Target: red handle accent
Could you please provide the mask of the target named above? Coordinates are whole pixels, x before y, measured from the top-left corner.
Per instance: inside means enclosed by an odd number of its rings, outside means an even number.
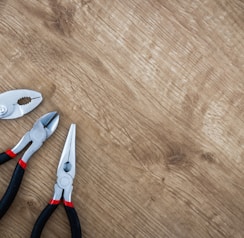
[[[70,207],[74,208],[72,207],[74,207],[72,202],[69,202],[64,200],[63,202],[65,206]]]
[[[26,169],[27,165],[26,161],[25,163],[21,158],[18,162],[19,165],[24,169]]]
[[[12,158],[14,158],[18,155],[16,154],[10,149],[4,152],[6,153],[6,154]]]
[[[60,200],[55,200],[51,199],[49,203],[51,205],[58,205],[60,202]]]

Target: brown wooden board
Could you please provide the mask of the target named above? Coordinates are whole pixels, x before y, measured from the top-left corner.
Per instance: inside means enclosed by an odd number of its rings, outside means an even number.
[[[72,199],[80,219],[84,238],[179,238],[213,237],[240,238],[244,237],[244,73],[244,2],[240,0],[186,0],[182,1],[132,0],[88,0],[44,1],[24,0],[20,1],[2,0],[0,4],[0,93],[14,89],[24,88],[40,91],[44,99],[41,105],[29,114],[17,120],[0,121],[1,138],[0,149],[3,151],[14,146],[26,131],[30,129],[37,118],[50,111],[57,110],[60,114],[60,123],[56,132],[33,157],[29,162],[21,188],[11,208],[0,222],[0,237],[29,237],[36,218],[52,197],[58,163],[70,124],[77,123],[77,162]],[[43,232],[43,237],[70,237],[70,229],[64,209],[60,206],[50,219]],[[17,160],[13,160],[1,166],[0,195],[5,191]]]

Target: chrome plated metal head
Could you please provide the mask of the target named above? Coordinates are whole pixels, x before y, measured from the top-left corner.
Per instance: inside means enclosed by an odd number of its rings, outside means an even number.
[[[76,158],[75,149],[76,129],[76,125],[75,124],[71,124],[66,140],[61,156],[57,170],[57,176],[62,175],[64,171],[67,175],[68,173],[73,179],[75,176],[75,162]]]
[[[12,150],[13,152],[17,154],[27,146],[30,142],[32,143],[25,153],[24,154],[22,158],[23,161],[27,163],[30,158],[32,155],[34,153],[40,148],[46,139],[47,139],[53,134],[57,127],[59,122],[59,114],[56,112],[51,112],[44,115],[35,122],[32,129],[25,134],[19,142]]]
[[[13,90],[5,92],[1,94],[0,95],[0,118],[3,119],[13,119],[21,117],[26,114],[33,110],[35,108],[41,103],[43,98],[42,97],[41,93],[32,90],[24,89],[16,89],[18,90]]]
[[[34,131],[36,125],[36,130],[38,130],[40,124],[46,131],[46,138],[50,137],[56,129],[58,125],[59,121],[59,115],[55,110],[54,112],[50,112],[44,115],[37,120],[33,127]]]
[[[55,185],[55,190],[53,199],[55,200],[59,200],[63,193],[64,200],[69,202],[71,201],[71,197],[73,186],[73,180],[75,176],[75,165],[76,159],[75,148],[76,126],[75,124],[71,124],[68,134],[59,163],[57,170],[57,181]]]

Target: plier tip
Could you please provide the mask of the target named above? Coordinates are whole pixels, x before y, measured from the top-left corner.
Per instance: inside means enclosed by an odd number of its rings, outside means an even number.
[[[75,170],[76,156],[75,152],[76,134],[76,124],[71,124],[66,140],[61,156],[57,170],[57,177],[59,177],[64,174],[69,174],[74,180],[75,174]]]

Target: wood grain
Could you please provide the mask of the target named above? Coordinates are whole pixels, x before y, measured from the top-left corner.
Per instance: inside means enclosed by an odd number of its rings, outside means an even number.
[[[62,118],[57,131],[33,157],[29,163],[21,188],[12,207],[0,222],[0,237],[29,237],[36,218],[52,196],[57,166],[70,123],[77,123],[77,165],[72,198],[79,216],[85,238],[120,238],[227,237],[240,238],[244,237],[244,100],[244,57],[244,17],[244,3],[240,0],[149,1],[129,0],[121,1],[65,0],[24,1],[2,0],[0,4],[0,92],[18,88],[28,88],[42,92],[45,101],[38,108],[26,116],[17,120],[1,121],[0,126],[2,132],[1,151],[13,146],[24,133],[31,128],[34,121],[48,111],[58,110]],[[64,209],[60,206],[45,227],[42,237],[70,237],[70,231]],[[0,194],[4,193],[15,166],[15,160],[1,166]]]

